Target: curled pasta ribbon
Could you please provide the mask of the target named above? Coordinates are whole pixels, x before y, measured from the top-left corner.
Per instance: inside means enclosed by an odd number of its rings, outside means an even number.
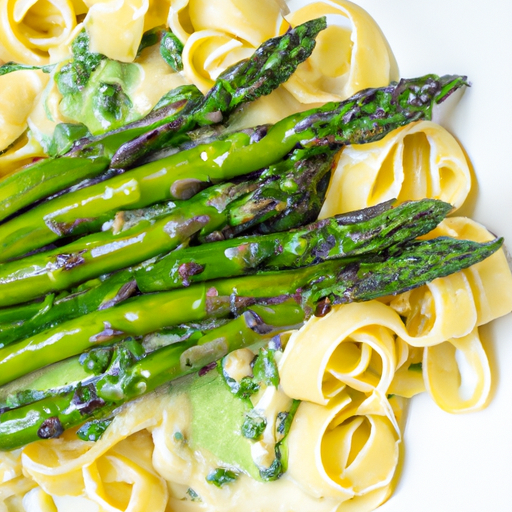
[[[491,389],[491,373],[488,360],[476,329],[469,334],[460,338],[453,338],[441,344],[431,347],[426,347],[423,359],[423,373],[427,390],[438,406],[447,412],[456,413],[465,413],[482,409],[486,405]]]
[[[468,281],[476,307],[478,316],[477,321],[478,326],[485,324],[512,311],[512,274],[504,250],[501,249],[488,258],[479,263],[468,268],[463,271]],[[486,242],[496,238],[484,226],[466,217],[449,217],[442,222],[424,238],[432,238],[442,236],[448,236],[459,239],[466,239],[481,242]]]
[[[32,132],[28,131],[14,143],[12,147],[2,155],[0,155],[0,177],[5,176],[28,164],[32,163],[37,158],[41,158],[46,156],[46,154],[41,146],[34,136]]]
[[[167,502],[167,488],[165,482],[151,469],[151,457],[153,446],[150,435],[146,430],[133,435],[122,441],[106,454],[100,457],[83,469],[86,496],[100,506],[105,512],[144,512],[149,511],[164,512]]]
[[[185,76],[203,92],[207,92],[212,86],[217,77],[226,69],[240,60],[250,57],[254,51],[253,47],[225,33],[213,30],[205,30],[196,32],[190,36],[184,48],[182,56]]]
[[[380,395],[386,395],[397,365],[394,340],[395,334],[410,345],[422,347],[439,344],[450,338],[464,336],[474,328],[477,316],[467,281],[460,272],[444,279],[445,285],[432,304],[434,320],[421,326],[415,324],[408,329],[398,314],[392,307],[377,301],[354,303],[336,307],[326,316],[309,320],[304,327],[292,335],[287,345],[280,369],[281,384],[286,394],[294,398],[324,405],[346,385],[367,393],[375,391]],[[361,349],[360,341],[364,341],[368,346]],[[370,349],[375,352],[372,363]]]
[[[0,89],[2,93],[0,97],[0,150],[5,149],[23,134],[27,126],[28,117],[33,107],[37,97],[43,89],[49,77],[38,71],[25,70],[0,76]]]
[[[169,13],[168,24],[175,35],[184,43],[195,31],[208,30],[220,31],[242,41],[246,42],[255,49],[264,41],[276,36],[283,19],[279,3],[274,0],[263,0],[257,3],[251,2],[242,2],[235,0],[171,0],[171,5]]]
[[[172,1],[168,22],[171,29],[185,43],[182,57],[185,77],[204,92],[210,89],[217,77],[230,66],[243,59],[250,57],[257,47],[269,38],[276,36],[283,20],[278,4],[273,0],[265,0],[261,2],[238,2],[234,0],[218,0],[214,1],[196,0],[181,1]]]
[[[60,438],[41,442],[31,443],[22,449],[22,465],[24,473],[34,481],[50,495],[63,496],[79,496],[83,494],[85,487],[83,469],[93,463],[118,443],[132,434],[157,425],[161,420],[161,416],[157,411],[161,412],[166,396],[154,394],[127,406],[117,415],[100,440],[95,443],[85,442],[78,439],[73,431],[66,431]]]
[[[452,135],[439,125],[429,121],[423,121],[397,129],[380,141],[364,145],[346,146],[342,153],[336,170],[331,181],[325,202],[320,214],[321,218],[374,205],[393,198],[403,201],[428,197],[443,200],[459,208],[467,197],[471,184],[471,177],[467,161],[461,147]]]
[[[317,45],[310,58],[300,66],[284,87],[301,103],[320,103],[343,100],[365,88],[385,86],[398,78],[398,67],[387,40],[377,24],[366,11],[353,3],[345,0],[320,0],[307,5],[292,13],[287,19],[293,27],[306,21],[327,15],[329,27],[317,36]]]
[[[288,473],[296,482],[310,494],[319,498],[334,498],[344,501],[352,500],[356,497],[384,489],[383,493],[377,492],[383,501],[389,493],[388,487],[392,480],[399,459],[399,445],[401,437],[390,406],[385,398],[369,401],[357,394],[349,394],[345,389],[325,406],[306,402],[300,404],[291,427],[288,440],[289,456]]]
[[[151,0],[84,0],[89,9],[84,24],[87,29],[90,39],[90,47],[91,51],[103,54],[109,58],[123,62],[131,62],[135,59],[144,31],[164,24],[168,13],[169,3],[165,1]]]
[[[291,397],[324,405],[347,386],[364,393],[370,393],[376,390],[385,396],[396,369],[395,340],[393,332],[381,325],[379,315],[382,309],[388,307],[378,303],[369,303],[369,306],[358,304],[350,308],[341,307],[322,318],[314,317],[301,329],[292,335],[288,343],[280,367],[281,384],[285,393]],[[394,312],[389,311],[393,317]]]
[[[50,50],[62,44],[68,37],[76,25],[76,15],[73,4],[70,0],[0,0],[0,59],[6,61],[14,61],[32,65],[43,65],[48,63]]]
[[[24,495],[22,500],[23,508],[26,512],[30,512],[34,511],[41,512],[57,512],[57,509],[55,505],[54,501],[51,496],[46,493],[40,488],[34,488]]]

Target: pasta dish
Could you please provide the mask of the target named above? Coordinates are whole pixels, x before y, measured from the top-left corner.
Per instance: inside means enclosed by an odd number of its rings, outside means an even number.
[[[512,275],[500,236],[470,217],[480,176],[446,119],[464,107],[457,104],[472,78],[456,75],[405,77],[392,39],[357,1],[341,0],[0,0],[0,512],[137,511],[200,511],[365,512],[392,505],[407,447],[406,422],[409,399],[423,392],[440,410],[454,415],[483,410],[493,398],[494,360],[488,350],[489,324],[512,311]],[[422,471],[406,464],[405,472]]]

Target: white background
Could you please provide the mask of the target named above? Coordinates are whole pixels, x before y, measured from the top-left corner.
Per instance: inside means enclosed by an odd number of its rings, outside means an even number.
[[[504,237],[512,251],[512,132],[509,119],[512,115],[512,2],[499,0],[480,2],[465,0],[354,0],[373,16],[383,30],[395,54],[403,78],[429,73],[444,74],[467,74],[472,84],[444,124],[461,142],[472,163],[478,184],[476,195],[463,212],[487,226],[491,231]],[[426,395],[415,397],[411,402],[405,434],[405,459],[396,492],[378,512],[512,512],[512,314],[483,329],[482,333],[493,371],[493,400],[484,412],[455,416],[439,411]]]

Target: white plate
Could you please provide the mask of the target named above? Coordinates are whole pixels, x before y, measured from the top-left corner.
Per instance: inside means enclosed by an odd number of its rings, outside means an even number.
[[[473,165],[478,185],[477,195],[473,203],[464,207],[463,213],[482,223],[493,232],[505,238],[512,252],[512,137],[510,127],[510,90],[512,86],[512,3],[499,0],[472,2],[465,0],[432,0],[425,2],[410,0],[354,0],[373,16],[383,30],[396,56],[402,77],[413,77],[427,73],[446,74],[467,74],[472,84],[444,124],[461,142]],[[494,397],[488,408],[478,413],[456,416],[440,411],[425,394],[412,399],[405,434],[405,457],[400,480],[395,493],[378,512],[507,512],[512,510],[512,314],[483,329],[484,342],[491,360],[494,385]]]

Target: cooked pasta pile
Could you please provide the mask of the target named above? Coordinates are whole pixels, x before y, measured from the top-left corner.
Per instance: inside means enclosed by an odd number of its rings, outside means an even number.
[[[73,432],[0,455],[0,512],[17,510],[36,511],[236,511],[357,512],[374,510],[392,494],[401,447],[405,399],[426,391],[441,409],[456,414],[483,408],[489,400],[491,372],[478,327],[512,311],[512,276],[502,249],[488,259],[468,269],[406,293],[381,300],[337,306],[323,318],[313,318],[290,336],[279,364],[280,386],[268,400],[267,408],[292,398],[300,401],[288,438],[288,469],[279,480],[265,483],[245,474],[222,489],[206,482],[205,475],[225,461],[194,440],[194,379],[188,378],[170,391],[158,391],[124,407],[97,443],[80,441]],[[329,27],[319,35],[315,52],[280,89],[237,112],[231,124],[236,128],[275,122],[285,116],[330,101],[345,99],[363,88],[383,86],[398,78],[397,64],[386,39],[372,18],[356,4],[343,0],[308,2],[213,0],[0,0],[0,60],[39,66],[57,64],[49,70],[24,70],[0,76],[0,175],[5,175],[46,154],[46,145],[57,123],[78,121],[63,113],[54,75],[70,55],[70,44],[84,26],[90,37],[92,50],[133,66],[129,93],[136,116],[146,115],[165,92],[189,82],[206,92],[225,68],[251,55],[262,42],[308,20],[327,14]],[[454,137],[438,124],[424,121],[401,128],[377,143],[344,148],[329,187],[321,218],[374,205],[396,197],[400,201],[429,197],[444,200],[459,209],[470,193],[472,177],[464,154]],[[161,25],[169,26],[183,44],[183,72],[174,72],[160,57],[157,45],[137,53],[144,32]],[[446,236],[483,242],[495,238],[483,227],[468,218],[451,216],[426,237]],[[211,417],[210,430],[221,429]]]

